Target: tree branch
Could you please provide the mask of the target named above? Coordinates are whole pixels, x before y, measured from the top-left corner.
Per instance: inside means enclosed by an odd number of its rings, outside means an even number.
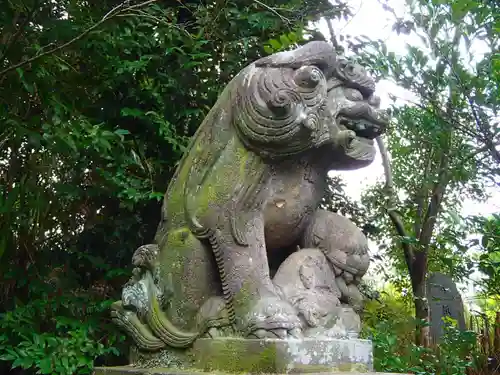
[[[448,182],[448,171],[449,159],[447,153],[443,151],[440,162],[438,182],[436,184],[433,190],[425,216],[422,223],[422,229],[419,238],[420,244],[426,249],[429,245],[431,240],[438,214],[440,210],[442,201]]]
[[[450,119],[446,118],[445,112],[439,107],[434,98],[430,97],[426,91],[416,89],[418,93],[424,100],[427,105],[423,104],[404,98],[394,95],[395,98],[405,101],[423,110],[428,111],[430,106],[434,110],[434,114],[451,127],[464,133],[473,138],[478,138],[479,134],[472,131],[458,121],[454,119]]]
[[[288,24],[292,22],[287,18],[282,15],[274,8],[269,6],[262,2],[258,0],[254,0],[255,3],[265,8],[276,15],[283,21]]]
[[[422,229],[419,238],[419,242],[422,247],[421,251],[425,254],[425,262],[427,257],[427,251],[432,237],[439,212],[440,211],[443,198],[449,179],[449,175],[448,171],[449,165],[449,153],[453,137],[453,127],[447,135],[446,146],[442,151],[440,162],[438,169],[438,180],[434,187],[426,213],[422,225]],[[448,99],[444,113],[440,118],[446,121],[454,122],[454,118],[453,113],[454,109],[453,104],[453,99],[456,92],[456,86],[452,80],[449,81]],[[458,58],[457,53],[451,53],[451,61],[444,57],[449,65],[453,73],[453,64],[457,64]],[[453,45],[458,46],[460,39],[460,28],[456,27],[453,39]]]
[[[417,206],[415,222],[414,229],[415,237],[419,238],[421,232],[424,209],[424,202],[427,202],[428,196],[427,179],[431,169],[432,163],[433,153],[433,149],[431,145],[428,154],[427,161],[423,176],[423,181],[418,194],[416,198],[415,202]]]
[[[330,18],[326,18],[326,20],[328,27],[330,35],[330,40],[336,51],[338,51],[340,48],[339,44],[336,38],[332,23],[331,19]]]
[[[448,174],[449,160],[449,153],[452,142],[453,133],[451,129],[447,135],[446,146],[441,152],[440,162],[438,168],[438,180],[434,186],[433,191],[431,195],[430,200],[422,225],[422,229],[419,238],[420,245],[423,247],[422,251],[426,253],[431,240],[438,214],[441,208],[442,199],[449,180]],[[447,118],[453,119],[453,98],[454,88],[452,83],[450,83],[446,114]]]
[[[13,36],[13,37],[6,41],[6,45],[3,49],[2,53],[0,56],[0,64],[3,62],[11,48],[16,43],[23,32],[27,24],[32,20],[38,9],[39,2],[38,0],[34,2],[33,7],[23,21]],[[16,22],[18,21],[14,21],[14,27]]]
[[[2,31],[3,35],[1,35],[0,40],[1,45],[4,46],[8,43],[10,38],[11,38],[12,34],[5,31],[5,28],[2,28]],[[20,14],[18,11],[14,16],[12,20],[12,28],[15,29],[15,28],[20,16]]]
[[[376,140],[381,156],[384,170],[385,182],[384,190],[388,196],[388,207],[386,207],[386,211],[398,234],[402,238],[401,243],[404,253],[406,263],[410,273],[413,268],[414,256],[413,250],[411,245],[404,240],[409,237],[409,236],[406,230],[402,219],[396,209],[396,197],[393,184],[392,172],[387,150],[381,137],[377,137]]]
[[[472,115],[474,119],[477,128],[479,132],[478,138],[485,143],[493,158],[496,162],[500,163],[500,153],[496,150],[496,146],[493,141],[494,136],[491,132],[488,124],[484,124],[479,115],[476,109],[476,104],[468,92],[472,91],[464,84],[455,70],[453,64],[447,58],[445,59],[451,71],[461,88],[461,92],[466,99],[470,107]]]
[[[157,1],[158,0],[148,0],[141,3],[126,7],[123,6],[128,3],[128,1],[120,4],[112,9],[104,15],[102,19],[90,27],[85,30],[80,34],[69,41],[63,44],[46,51],[47,52],[40,53],[32,57],[18,63],[10,66],[1,71],[0,72],[0,79],[8,73],[43,57],[54,53],[65,48],[83,38],[87,35],[92,31],[97,28],[105,22],[109,20],[122,12],[128,11],[148,5]]]

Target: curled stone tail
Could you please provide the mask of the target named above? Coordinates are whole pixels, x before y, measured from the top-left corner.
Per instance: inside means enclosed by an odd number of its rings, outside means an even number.
[[[174,348],[185,348],[189,346],[200,336],[200,332],[194,332],[190,333],[181,331],[173,325],[168,318],[162,311],[156,298],[152,297],[150,300],[151,305],[146,317],[147,322],[155,334],[166,344]]]
[[[127,333],[129,333],[136,344],[141,349],[147,351],[156,351],[165,348],[166,344],[152,333],[148,328],[148,327],[141,323],[136,314],[136,313],[124,309],[121,301],[117,301],[113,305],[111,314],[113,322]]]

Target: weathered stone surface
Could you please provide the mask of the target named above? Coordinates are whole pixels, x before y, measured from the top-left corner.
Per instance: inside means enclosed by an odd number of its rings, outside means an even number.
[[[434,273],[427,279],[427,285],[429,300],[431,331],[432,338],[436,342],[444,335],[444,317],[449,317],[456,321],[459,329],[466,330],[463,301],[455,283],[449,276],[439,273]]]
[[[195,368],[200,368],[205,371],[221,371],[229,373],[300,373],[346,371],[368,372],[372,370],[372,345],[370,341],[354,339],[350,340],[330,339],[288,339],[284,340],[276,339],[252,339],[223,338],[219,339],[202,339],[195,342],[192,351]]]
[[[246,373],[251,374],[290,374],[335,373],[343,372],[354,373],[365,373],[373,371],[372,352],[372,345],[370,341],[355,339],[346,340],[338,339],[289,339],[285,340],[274,339],[217,338],[219,339],[198,339],[189,351],[190,364],[182,369],[176,367],[165,367],[161,366],[146,368],[139,366],[134,366],[107,368],[98,368],[94,374],[98,375],[181,374],[213,373],[240,374]]]
[[[133,339],[143,353],[182,351],[201,344],[205,338],[236,337],[255,339],[315,338],[314,346],[330,337],[355,337],[360,328],[358,312],[362,307],[362,298],[358,286],[369,265],[367,239],[354,224],[342,216],[319,209],[327,187],[326,178],[330,170],[358,169],[370,165],[375,155],[374,139],[385,131],[387,119],[379,108],[379,99],[374,95],[375,83],[362,67],[338,55],[330,43],[314,41],[293,50],[265,57],[245,67],[227,86],[195,134],[165,194],[161,220],[153,244],[139,246],[132,259],[133,276],[123,289],[122,299],[113,305],[112,317]],[[184,354],[176,353],[174,357],[166,356],[164,365],[170,365]]]
[[[223,374],[219,372],[213,372],[191,371],[185,370],[187,371],[180,370],[163,368],[147,369],[142,369],[129,366],[122,367],[95,368],[94,375],[192,375]],[[328,374],[343,375],[401,375],[403,374],[371,372],[367,373],[359,372],[346,372],[340,371],[338,372],[330,372],[308,373],[308,375],[324,375]]]

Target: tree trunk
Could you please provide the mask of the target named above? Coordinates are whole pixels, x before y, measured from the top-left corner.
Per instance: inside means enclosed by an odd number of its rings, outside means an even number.
[[[426,258],[427,258],[426,253],[417,253],[411,269],[409,269],[414,297],[415,313],[415,317],[417,321],[417,328],[415,332],[416,336],[416,344],[425,347],[429,347],[431,343],[430,330],[430,325],[429,306],[427,297],[426,278],[427,263]]]
[[[429,308],[428,304],[426,286],[428,244],[431,240],[429,235],[428,240],[425,244],[420,241],[421,248],[416,251],[411,244],[404,240],[401,243],[411,281],[413,296],[414,296],[415,316],[417,321],[416,338],[416,344],[426,347],[430,346]],[[376,140],[381,154],[384,170],[385,180],[385,188],[388,195],[388,202],[387,213],[397,232],[400,237],[405,238],[411,237],[406,230],[402,218],[395,208],[397,206],[396,201],[396,196],[393,185],[391,169],[387,151],[381,138],[377,136]],[[436,207],[439,207],[441,200],[441,190],[439,189],[437,193],[438,199],[434,199],[431,203],[437,203],[437,205],[432,205],[427,209],[427,214],[437,215]],[[426,217],[427,220],[423,222],[426,231],[432,232],[435,221],[431,221]]]
[[[495,355],[500,357],[500,311],[497,311],[496,314],[495,324],[494,343],[494,351]]]

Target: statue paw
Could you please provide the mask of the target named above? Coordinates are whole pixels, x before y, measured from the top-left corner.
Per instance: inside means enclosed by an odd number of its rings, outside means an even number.
[[[297,315],[297,311],[287,302],[282,300],[277,297],[268,297],[260,300],[254,307],[252,311],[249,315],[249,321],[247,338],[277,338],[281,339],[290,338],[299,338],[302,336],[301,329],[301,322]]]
[[[327,314],[316,311],[316,306],[314,305],[310,306],[309,304],[304,304],[299,307],[299,315],[302,316],[308,326],[312,327],[316,327],[319,325],[320,319],[324,317]]]

